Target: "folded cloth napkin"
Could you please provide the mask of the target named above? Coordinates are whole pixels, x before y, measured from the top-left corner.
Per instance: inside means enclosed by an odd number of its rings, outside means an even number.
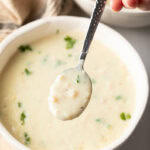
[[[55,16],[63,14],[63,15],[68,13],[71,10],[72,6],[72,0],[0,0],[0,11],[1,9],[0,18],[0,41],[4,39],[6,36],[19,27],[24,24],[34,20],[37,19],[46,17]]]
[[[14,23],[19,25],[23,23],[23,20],[25,20],[29,14],[31,9],[31,2],[33,1],[29,0],[0,0],[0,11],[1,9],[0,17],[0,21],[5,23],[9,22]]]

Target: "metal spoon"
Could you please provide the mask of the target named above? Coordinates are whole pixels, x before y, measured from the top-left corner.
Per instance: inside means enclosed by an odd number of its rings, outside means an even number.
[[[74,68],[69,69],[65,71],[57,77],[53,85],[51,86],[49,98],[49,104],[50,110],[58,119],[65,120],[70,120],[80,115],[86,107],[88,105],[92,92],[92,85],[91,80],[87,73],[85,71],[83,66],[90,46],[94,36],[96,30],[99,23],[105,6],[106,0],[97,0],[95,8],[93,14],[91,18],[90,26],[89,27],[81,54],[79,60],[79,64]]]

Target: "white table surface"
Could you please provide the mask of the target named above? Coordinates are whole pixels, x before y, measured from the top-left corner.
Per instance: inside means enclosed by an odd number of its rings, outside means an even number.
[[[127,39],[133,46],[137,51],[141,57],[146,67],[149,76],[150,78],[150,27],[139,28],[135,29],[130,29],[115,27],[111,27],[117,31]],[[119,149],[120,150],[150,150],[150,103],[148,103],[147,108],[144,114],[142,119],[134,132],[131,136]],[[87,15],[80,10],[81,9],[75,7],[73,13],[70,15],[82,16],[87,17]]]

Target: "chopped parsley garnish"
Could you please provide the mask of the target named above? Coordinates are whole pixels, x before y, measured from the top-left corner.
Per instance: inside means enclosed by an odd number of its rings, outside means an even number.
[[[78,74],[77,77],[76,82],[79,83],[80,83],[80,76]]]
[[[55,65],[58,66],[66,64],[64,61],[58,60],[57,60]]]
[[[76,40],[69,36],[67,36],[63,39],[66,41],[66,49],[70,49],[74,47],[74,45],[76,42]]]
[[[28,75],[32,74],[32,73],[28,68],[24,68],[26,69],[24,70],[27,76]]]
[[[72,54],[68,54],[68,57],[72,57]]]
[[[26,117],[26,115],[23,111],[20,116],[21,125],[24,125]]]
[[[126,118],[129,119],[131,119],[131,115],[130,114],[126,114]]]
[[[119,95],[118,97],[117,95],[115,99],[117,100],[121,100],[122,98],[123,97]]]
[[[101,119],[96,119],[96,122],[101,122]]]
[[[112,126],[107,122],[103,119],[98,118],[97,120],[96,118],[96,122],[99,123],[100,123],[107,128],[110,129]]]
[[[44,63],[46,63],[48,60],[49,56],[48,55],[44,57],[42,61]]]
[[[36,53],[40,54],[43,52],[39,51]]]
[[[95,79],[92,78],[91,80],[94,85],[96,83]]]
[[[58,28],[56,31],[56,34],[59,34],[60,32],[60,30]]]
[[[25,131],[24,136],[25,140],[25,144],[28,145],[31,143],[31,139],[27,133]]]
[[[120,115],[120,118],[125,121],[129,119],[131,119],[131,115],[129,113],[125,113],[123,111]]]
[[[31,51],[32,51],[32,49],[30,45],[22,45],[17,48],[22,52]]]
[[[17,104],[20,109],[22,107],[22,103],[20,102],[17,103]]]

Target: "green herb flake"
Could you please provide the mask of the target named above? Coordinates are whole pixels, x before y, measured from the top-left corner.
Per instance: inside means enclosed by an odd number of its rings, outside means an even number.
[[[25,123],[26,115],[23,111],[20,116],[21,125],[24,125]]]
[[[68,54],[68,57],[72,57],[72,54]]]
[[[66,41],[66,49],[69,50],[67,49],[72,49],[73,48],[75,43],[76,43],[76,40],[69,36],[67,36],[63,39]]]
[[[17,48],[22,52],[31,51],[32,51],[32,49],[30,45],[22,45]]]
[[[36,53],[40,54],[43,52],[39,51]]]
[[[26,74],[27,75],[31,75],[32,73],[28,68],[24,68],[26,69],[24,70]]]
[[[45,64],[48,60],[49,57],[47,56],[45,56],[42,61],[43,64]]]
[[[22,103],[20,102],[17,103],[17,104],[20,109],[22,107]]]
[[[118,97],[117,95],[115,99],[117,100],[121,100],[122,98],[123,97],[119,95]]]
[[[56,34],[59,34],[60,32],[60,30],[58,28],[56,31]]]
[[[112,125],[108,124],[107,127],[108,129],[112,129]]]
[[[113,127],[107,122],[103,119],[97,118],[99,119],[96,119],[97,124],[98,123],[102,123],[100,124],[107,128],[110,129]]]
[[[94,85],[96,83],[95,79],[92,78],[91,80]]]
[[[79,83],[80,83],[80,76],[78,74],[77,77],[76,82]]]
[[[130,114],[126,114],[126,118],[129,119],[131,119],[131,115]]]
[[[101,119],[96,119],[96,122],[101,122]]]
[[[66,64],[65,62],[61,60],[57,60],[55,66],[60,66]]]
[[[129,119],[131,119],[131,115],[129,113],[125,113],[123,111],[120,115],[120,118],[125,121]]]
[[[24,135],[25,141],[25,145],[27,145],[31,144],[31,139],[27,133],[25,131]]]
[[[122,120],[126,120],[126,116],[124,112],[123,111],[120,115],[120,117]]]

